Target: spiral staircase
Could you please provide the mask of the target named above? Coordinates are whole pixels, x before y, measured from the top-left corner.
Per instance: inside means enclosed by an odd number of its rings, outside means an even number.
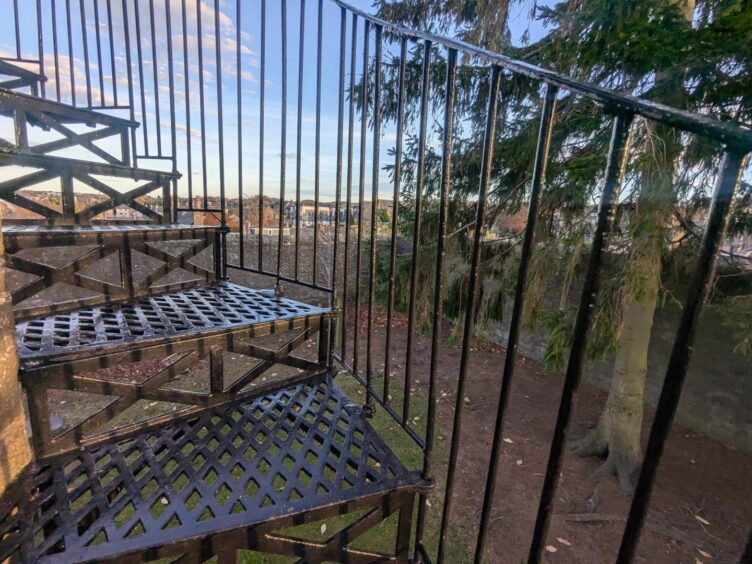
[[[3,225],[7,285],[12,296],[21,382],[26,395],[35,458],[0,498],[0,561],[47,562],[171,561],[200,562],[217,555],[220,562],[235,562],[241,548],[288,556],[296,561],[407,562],[415,496],[429,486],[418,474],[407,470],[335,383],[328,363],[331,328],[337,312],[232,283],[223,275],[220,227],[177,224],[170,189],[177,174],[132,167],[129,138],[139,123],[37,97],[41,76],[3,61],[0,67],[0,114],[14,120],[14,139],[0,140],[0,167],[20,173],[0,183],[0,199],[31,217]],[[400,514],[393,554],[382,554],[350,547],[353,541],[394,513]],[[345,526],[313,541],[284,532],[289,527],[356,512]],[[84,396],[78,420],[61,422],[55,407],[68,394]],[[59,182],[59,196],[42,202],[29,187]],[[49,155],[70,148],[91,153],[91,161]],[[107,151],[94,142],[112,137],[120,151]],[[74,186],[83,186],[98,197],[77,198]],[[191,389],[183,384],[190,371],[202,375]],[[132,416],[143,404],[152,417]],[[114,212],[127,208],[132,211],[123,219]],[[46,134],[52,139],[31,144]],[[155,414],[148,408],[168,406]]]

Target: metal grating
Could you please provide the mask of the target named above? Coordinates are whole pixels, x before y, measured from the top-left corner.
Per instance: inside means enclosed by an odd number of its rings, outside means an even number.
[[[106,558],[152,547],[169,545],[194,537],[202,537],[348,502],[370,495],[425,486],[417,473],[408,472],[364,419],[360,410],[328,378],[318,383],[304,383],[220,412],[206,412],[198,417],[136,436],[131,440],[98,448],[84,449],[43,466],[31,467],[24,482],[15,484],[0,502],[0,562],[20,552],[27,561],[75,561]]]
[[[96,307],[87,307],[74,311],[21,322],[16,324],[16,338],[19,356],[22,361],[36,358],[81,353],[107,346],[131,344],[138,342],[139,346],[197,334],[207,335],[217,331],[232,329],[250,325],[324,314],[330,310],[287,299],[279,298],[228,282],[220,282],[205,286],[153,296],[130,303]]]

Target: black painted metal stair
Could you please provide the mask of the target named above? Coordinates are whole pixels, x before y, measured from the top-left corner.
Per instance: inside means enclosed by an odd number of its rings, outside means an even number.
[[[348,400],[327,377],[321,377],[236,406],[171,423],[120,442],[82,450],[46,463],[34,464],[14,486],[14,494],[0,502],[0,559],[13,558],[29,562],[141,561],[186,554],[226,557],[240,547],[293,556],[305,561],[387,562],[406,558],[414,494],[428,486],[416,473],[408,472],[361,415],[360,408]],[[396,511],[408,534],[396,538],[395,555],[348,550],[345,544]],[[364,510],[347,528],[319,541],[303,541],[278,531],[302,523]]]
[[[8,286],[14,305],[21,382],[28,397],[35,460],[0,498],[0,560],[35,562],[142,561],[174,555],[190,563],[218,555],[221,562],[235,561],[238,549],[247,548],[315,561],[408,561],[414,496],[429,485],[416,473],[407,470],[368,424],[360,410],[337,388],[329,365],[330,327],[337,313],[328,308],[283,298],[273,291],[250,289],[227,280],[222,269],[222,230],[215,227],[177,224],[171,186],[179,174],[131,167],[130,132],[138,123],[12,91],[0,88],[0,114],[14,119],[15,136],[0,145],[0,165],[37,170],[0,183],[0,198],[41,217],[3,225]],[[383,554],[353,549],[349,543],[397,511],[400,519],[393,554]],[[66,391],[113,399],[65,426],[54,425],[55,395]],[[294,525],[359,511],[348,526],[317,543],[287,535],[282,530]],[[60,179],[61,209],[54,209],[19,191],[52,180]],[[174,407],[149,418],[116,422],[144,401]],[[158,368],[142,378],[112,379],[110,369],[156,364]],[[80,208],[72,187],[75,179],[106,198]],[[131,223],[101,215],[124,205],[141,214],[142,220]],[[180,377],[197,369],[209,382],[204,388],[180,388]],[[31,145],[27,126],[59,133],[63,138]],[[99,162],[47,154],[69,148],[89,151]],[[110,136],[120,136],[120,155],[105,151],[93,143]],[[160,210],[144,204],[142,197],[161,189]],[[34,77],[23,72],[7,86],[34,86]],[[86,133],[74,133],[68,123],[94,128]],[[143,184],[122,192],[122,182],[130,179]],[[120,191],[100,178],[110,177],[121,183]],[[243,368],[227,369],[232,360]]]

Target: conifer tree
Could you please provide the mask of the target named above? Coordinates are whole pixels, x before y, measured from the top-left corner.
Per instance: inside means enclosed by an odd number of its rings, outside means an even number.
[[[677,108],[746,124],[752,119],[752,1],[737,0],[565,0],[547,8],[534,2],[532,15],[546,24],[548,32],[537,42],[517,48],[509,42],[508,16],[529,4],[475,0],[406,0],[395,2],[377,1],[380,17],[412,26],[443,33],[624,93],[642,96]],[[615,233],[609,239],[607,263],[588,348],[590,360],[614,355],[615,366],[608,401],[595,429],[573,445],[579,454],[605,457],[602,474],[617,474],[622,491],[630,492],[641,456],[640,441],[648,347],[655,310],[669,295],[680,302],[685,269],[692,264],[722,148],[700,138],[642,120],[636,120]],[[549,331],[545,359],[552,368],[563,368],[571,342],[577,285],[586,254],[607,150],[611,118],[588,101],[564,91],[560,99],[527,294],[526,321],[529,326],[543,326]],[[488,77],[486,68],[467,56],[458,72],[457,127],[453,170],[446,315],[462,318],[468,243],[466,234],[472,225]],[[534,151],[541,97],[541,86],[526,78],[504,74],[490,198],[489,227],[499,215],[517,213],[525,204]],[[519,240],[509,236],[483,246],[482,281],[477,321],[500,318],[506,297],[512,295]],[[417,140],[408,138],[403,165],[404,233],[411,233],[410,203],[414,193]],[[435,216],[431,203],[439,180],[440,153],[426,154],[426,221],[429,228]],[[408,118],[417,117],[421,53],[414,49],[408,65]],[[718,304],[733,299],[731,322],[741,329],[752,326],[752,304],[746,296],[727,296],[716,294]],[[432,106],[441,113],[444,66],[441,49],[432,52]],[[744,182],[730,229],[738,231],[752,229],[749,211],[750,185]],[[384,116],[393,118],[396,105],[396,63],[385,71]],[[428,236],[420,245],[430,255],[431,242]],[[551,293],[558,292],[558,299],[551,303]]]

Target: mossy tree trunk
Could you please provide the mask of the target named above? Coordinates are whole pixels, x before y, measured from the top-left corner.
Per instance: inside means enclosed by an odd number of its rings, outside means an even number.
[[[605,456],[605,462],[598,472],[603,476],[615,474],[618,478],[621,492],[627,494],[633,491],[637,472],[642,457],[641,442],[645,383],[648,367],[648,355],[654,317],[661,285],[661,262],[664,241],[670,224],[671,210],[675,203],[675,174],[681,147],[677,132],[666,126],[645,124],[643,133],[645,157],[637,165],[640,172],[641,192],[630,226],[632,240],[625,279],[620,337],[608,399],[595,429],[573,445],[576,452],[581,455]],[[672,105],[680,104],[684,92],[681,73],[674,70],[656,72],[654,93],[662,97],[662,101]],[[667,4],[676,6],[688,27],[692,24],[695,8],[695,0],[666,0]]]
[[[605,457],[605,461],[599,472],[600,476],[616,475],[619,481],[620,491],[626,494],[632,491],[635,481],[635,474],[641,460],[641,446],[640,439],[642,426],[645,382],[648,366],[648,353],[652,327],[660,286],[661,256],[660,244],[642,237],[634,242],[630,263],[638,269],[640,292],[624,300],[620,341],[607,401],[596,427],[592,432],[575,444],[575,451],[582,456],[593,455]]]
[[[2,237],[0,235],[0,494],[6,487],[31,460],[31,451],[28,440],[24,401],[18,378],[18,359],[16,355],[14,321],[11,301],[5,287],[5,265],[2,257],[4,252]]]

